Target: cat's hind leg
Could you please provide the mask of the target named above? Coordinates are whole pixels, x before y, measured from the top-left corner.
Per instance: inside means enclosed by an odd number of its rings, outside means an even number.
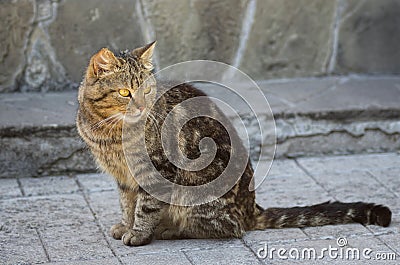
[[[171,216],[171,218],[176,220],[174,226],[172,223],[168,226],[158,229],[156,236],[157,239],[176,239],[195,238],[199,239],[216,238],[241,238],[245,232],[242,222],[241,214],[236,205],[230,204],[225,205],[218,200],[204,205],[190,207],[186,212],[187,216],[182,216],[182,214],[178,213],[180,206],[173,206],[173,209],[169,211],[169,215],[179,214],[181,217]]]

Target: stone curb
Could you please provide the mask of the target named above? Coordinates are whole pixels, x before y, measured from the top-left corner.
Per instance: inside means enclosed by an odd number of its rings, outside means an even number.
[[[295,157],[313,155],[361,153],[370,152],[391,152],[400,150],[400,77],[369,77],[352,76],[346,77],[315,78],[263,81],[258,82],[271,107],[275,119],[277,140],[276,157]],[[75,91],[70,92],[50,93],[2,94],[0,101],[0,131],[2,148],[0,154],[0,177],[54,175],[78,172],[92,172],[96,170],[93,160],[77,135],[74,121],[77,104]],[[247,107],[242,107],[243,100],[220,87],[205,85],[199,86],[210,95],[221,99],[237,108],[242,121],[232,118],[235,124],[243,121],[247,127],[250,140],[252,159],[256,158],[261,149],[272,150],[274,141],[271,137],[271,117],[265,109],[261,108],[263,101],[254,87],[249,88],[238,84],[238,91],[254,100],[252,104],[258,119],[268,134],[261,137],[256,117],[250,114]],[[272,156],[271,152],[266,154]]]

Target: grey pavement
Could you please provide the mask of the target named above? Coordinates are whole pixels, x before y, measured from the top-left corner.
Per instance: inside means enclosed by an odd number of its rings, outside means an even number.
[[[393,211],[393,221],[390,227],[366,226],[355,224],[297,229],[290,229],[255,231],[248,232],[243,239],[221,240],[194,240],[154,241],[149,245],[138,247],[128,247],[107,235],[111,225],[118,222],[120,214],[116,187],[111,177],[103,174],[82,174],[60,177],[24,178],[0,179],[0,264],[80,264],[84,265],[103,264],[290,264],[369,264],[399,264],[400,256],[400,155],[395,153],[313,157],[282,160],[275,161],[266,179],[257,190],[257,201],[264,207],[282,207],[313,204],[329,200],[355,201],[359,200],[387,204]],[[321,249],[331,247],[343,251],[341,256],[330,255]],[[307,252],[314,248],[319,258],[322,251],[325,256],[321,259],[309,258]],[[348,249],[360,251],[360,257],[345,254]],[[342,248],[338,247],[338,238],[347,244]],[[362,256],[366,249],[369,258]],[[295,261],[297,250],[300,258]],[[380,258],[397,260],[376,260]],[[267,166],[263,164],[265,172]]]

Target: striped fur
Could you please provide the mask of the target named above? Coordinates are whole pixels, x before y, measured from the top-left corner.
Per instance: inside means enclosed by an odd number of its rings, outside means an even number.
[[[158,183],[153,183],[147,180],[159,171],[169,181],[182,185],[193,186],[207,183],[218,177],[225,170],[231,155],[231,141],[241,141],[237,134],[228,135],[226,128],[216,121],[206,117],[198,117],[187,122],[178,136],[177,141],[182,152],[191,160],[200,155],[199,143],[202,138],[211,137],[218,147],[213,162],[205,168],[198,171],[190,171],[179,169],[169,161],[163,150],[160,137],[160,128],[165,118],[175,106],[185,101],[206,94],[187,84],[182,84],[175,87],[162,96],[153,109],[149,110],[158,92],[165,84],[159,83],[147,93],[140,86],[144,80],[151,75],[152,66],[151,59],[154,42],[134,51],[122,53],[118,56],[104,48],[92,57],[79,91],[79,107],[77,117],[77,127],[80,135],[91,151],[100,167],[115,178],[119,190],[122,213],[122,221],[112,227],[110,233],[116,239],[122,239],[123,244],[135,246],[147,244],[154,238],[163,239],[198,238],[240,238],[248,230],[272,228],[299,227],[356,222],[366,225],[373,224],[389,226],[392,212],[386,207],[367,203],[351,203],[329,202],[308,207],[280,208],[263,209],[255,203],[255,193],[249,189],[254,171],[246,157],[247,165],[238,182],[223,196],[210,202],[194,206],[182,206],[172,205],[159,201],[147,193],[144,188],[157,187]],[[129,170],[122,144],[122,132],[127,106],[130,100],[134,100],[134,111],[140,113],[137,124],[145,124],[145,132],[133,126],[124,136],[130,159],[135,164]],[[220,120],[227,120],[224,114],[210,101],[205,101],[201,107],[209,110]],[[173,117],[178,120],[185,116],[189,110],[200,106],[188,106]],[[121,97],[117,92],[121,88],[130,90],[130,98]],[[149,120],[144,120],[141,111],[151,114]],[[240,154],[244,153],[244,146],[240,146],[235,152]],[[153,163],[147,162],[143,159],[148,154]],[[142,146],[145,141],[147,151],[144,155]],[[135,180],[145,180],[140,187]],[[190,199],[191,194],[184,194]],[[168,195],[169,190],[164,191]]]

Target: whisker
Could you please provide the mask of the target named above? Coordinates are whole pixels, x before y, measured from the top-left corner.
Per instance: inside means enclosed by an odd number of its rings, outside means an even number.
[[[111,122],[121,114],[119,113],[117,113],[108,117],[107,118],[95,123],[90,125],[90,126],[93,131],[97,131],[96,130],[103,127],[103,125],[108,124],[110,122]]]

